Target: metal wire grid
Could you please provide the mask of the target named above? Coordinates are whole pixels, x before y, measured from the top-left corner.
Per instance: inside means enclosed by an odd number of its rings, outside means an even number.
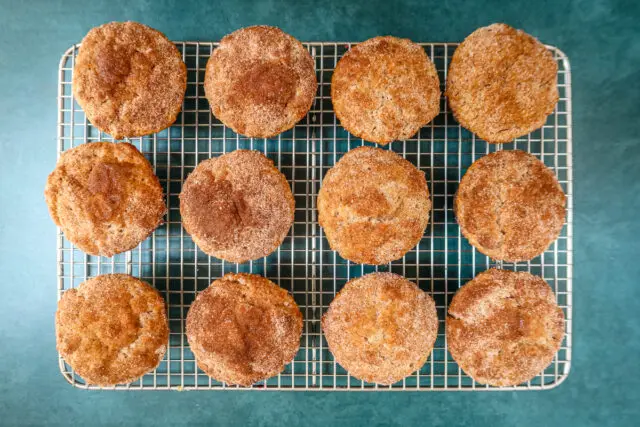
[[[367,143],[348,134],[337,122],[330,99],[330,79],[337,62],[352,43],[317,42],[304,44],[314,56],[318,79],[318,92],[310,113],[297,126],[273,139],[253,139],[237,135],[212,116],[202,88],[205,64],[217,43],[199,42],[176,42],[188,69],[188,85],[182,112],[173,127],[153,135],[129,139],[150,160],[166,192],[167,221],[134,250],[108,258],[86,255],[67,241],[59,229],[57,237],[58,275],[58,299],[65,291],[98,274],[125,272],[147,281],[166,298],[171,333],[167,353],[157,369],[132,383],[110,387],[117,390],[202,389],[247,389],[214,381],[197,368],[184,334],[186,313],[197,292],[227,272],[250,272],[266,276],[293,294],[305,318],[300,351],[281,374],[248,388],[262,390],[490,390],[548,389],[559,385],[567,376],[570,370],[572,329],[572,180],[571,87],[569,61],[559,49],[548,46],[558,64],[559,103],[543,128],[506,145],[489,145],[458,125],[442,98],[440,115],[411,139],[391,143],[387,148],[399,153],[427,174],[432,200],[431,220],[421,242],[401,259],[383,266],[362,266],[345,260],[331,250],[317,221],[316,198],[324,175],[346,151]],[[541,275],[553,289],[566,318],[566,336],[552,364],[531,381],[514,387],[493,387],[480,385],[463,373],[448,352],[444,325],[448,304],[458,288],[477,274],[493,266]],[[279,249],[265,258],[245,264],[228,263],[205,255],[184,231],[180,221],[178,196],[183,181],[200,161],[240,148],[259,150],[272,159],[290,182],[296,198],[295,224]],[[353,379],[331,356],[319,322],[336,293],[350,279],[374,271],[394,271],[415,282],[435,298],[440,326],[435,348],[426,364],[418,372],[391,386],[380,386]],[[526,263],[497,263],[476,251],[461,235],[452,210],[458,182],[473,161],[498,149],[522,149],[534,154],[555,172],[567,196],[567,219],[560,238],[542,255]],[[79,45],[74,45],[62,57],[59,70],[58,118],[58,153],[82,143],[113,139],[92,126],[73,99],[71,86],[74,63]],[[421,43],[438,70],[443,91],[449,61],[457,43]],[[66,380],[76,387],[94,389],[86,384],[60,356],[59,367]]]

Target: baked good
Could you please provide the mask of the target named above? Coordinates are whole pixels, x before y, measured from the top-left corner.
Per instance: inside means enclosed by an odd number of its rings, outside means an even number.
[[[439,113],[440,99],[440,85],[436,68],[426,54],[423,48],[407,39],[386,36],[373,38],[353,46],[338,62],[331,80],[331,97],[335,113],[342,126],[352,134],[363,139],[380,144],[387,144],[392,141],[410,138],[423,126],[430,122]]]
[[[512,262],[529,260],[543,253],[560,234],[565,220],[565,195],[553,172],[534,156],[519,150],[495,152],[480,158],[471,165],[461,180],[455,199],[454,210],[462,233],[477,250],[494,259]]]
[[[291,128],[307,114],[313,102],[317,86],[313,58],[299,41],[275,27],[263,26],[253,26],[237,30],[224,37],[207,62],[204,83],[205,93],[215,117],[237,133],[250,137],[269,138]]]
[[[295,301],[286,291],[260,275],[242,273],[236,274],[230,273],[215,281],[205,290],[199,293],[189,310],[186,321],[186,335],[197,364],[206,374],[219,381],[246,386],[278,374],[293,360],[299,348],[302,331],[302,315]]]
[[[285,176],[274,166],[272,161],[257,151],[238,150],[201,162],[187,178],[180,193],[180,210],[185,230],[191,235],[195,243],[207,254],[225,260],[239,263],[264,257],[274,251],[284,240],[294,220],[295,200]]]
[[[399,275],[387,272],[369,274],[349,281],[332,301],[327,312],[322,316],[322,326],[330,350],[337,361],[353,376],[364,381],[387,385],[393,384],[421,368],[430,355],[436,339],[438,328],[438,322],[435,304],[432,298],[412,282]]]
[[[117,139],[147,135],[169,127],[175,120],[181,109],[187,82],[186,67],[176,46],[158,31],[136,22],[111,22],[90,30],[83,40],[75,61],[73,76],[73,92],[76,99],[93,125]]]
[[[458,290],[449,306],[446,330],[449,351],[462,370],[479,383],[497,386],[513,386],[530,380],[548,366],[561,346],[564,334],[564,313],[556,304],[553,291],[542,278],[529,273],[492,269],[478,275]]]
[[[57,349],[66,362],[89,384],[107,386],[132,382],[159,365],[166,351],[169,335],[169,331],[164,300],[157,291],[146,283],[127,274],[105,274],[87,280],[78,287],[65,291],[58,303],[55,322],[56,330]]]
[[[149,236],[161,223],[166,210],[162,188],[149,162],[133,145],[126,143],[95,142],[82,144],[63,153],[59,159],[55,169],[48,177],[45,189],[45,197],[52,219],[63,231],[67,239],[86,253],[110,257],[133,248]]]
[[[384,264],[400,258],[420,241],[428,222],[431,205],[429,193],[424,174],[402,157],[391,151],[363,146],[349,151],[327,172],[318,195],[318,219],[332,249],[338,251],[343,258],[359,263],[368,264]]]
[[[505,24],[494,24],[476,30],[463,41],[455,51],[448,70],[446,95],[455,118],[460,124],[489,143],[505,143],[531,132],[543,126],[548,115],[552,113],[558,100],[557,77],[557,65],[552,55],[541,42],[521,30],[517,30]]]

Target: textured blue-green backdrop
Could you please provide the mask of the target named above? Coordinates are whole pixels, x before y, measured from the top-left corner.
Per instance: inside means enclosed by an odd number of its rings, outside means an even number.
[[[634,1],[595,0],[591,1],[397,1],[374,0],[358,3],[346,1],[183,2],[179,1],[56,1],[26,2],[0,1],[0,425],[72,424],[179,424],[184,423],[282,425],[451,425],[640,426],[640,291],[639,228],[640,185],[640,4]],[[422,41],[459,41],[476,28],[499,20],[523,29],[568,53],[573,71],[575,216],[574,351],[571,375],[559,388],[546,392],[456,393],[390,393],[138,392],[90,392],[73,389],[58,374],[53,319],[55,308],[55,229],[48,216],[42,194],[45,178],[55,163],[57,67],[61,53],[94,26],[113,20],[137,20],[156,28],[176,40],[215,40],[240,27],[255,24],[277,25],[302,40],[361,40],[386,33]]]

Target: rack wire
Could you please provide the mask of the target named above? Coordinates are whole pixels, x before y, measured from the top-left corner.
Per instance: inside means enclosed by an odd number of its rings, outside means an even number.
[[[409,139],[387,145],[426,173],[433,204],[429,225],[420,243],[401,259],[382,266],[363,266],[346,261],[331,249],[317,221],[316,198],[324,175],[346,151],[367,143],[349,134],[338,124],[330,99],[330,80],[336,63],[352,44],[345,42],[319,42],[303,43],[315,60],[319,88],[310,113],[292,129],[272,139],[246,138],[225,127],[211,114],[203,89],[204,67],[217,42],[175,42],[188,68],[188,84],[182,112],[173,126],[156,134],[129,140],[149,159],[165,190],[168,211],[166,222],[134,250],[108,258],[88,255],[73,246],[58,229],[57,240],[57,278],[58,300],[65,291],[98,274],[121,272],[139,277],[158,289],[167,302],[170,336],[166,354],[158,368],[132,383],[109,387],[116,390],[200,390],[204,389],[303,390],[529,390],[554,388],[568,376],[571,363],[572,319],[572,224],[573,220],[571,90],[570,64],[565,54],[553,46],[548,46],[558,64],[559,103],[542,128],[509,144],[489,145],[456,123],[443,96],[440,116]],[[489,267],[499,267],[541,275],[553,289],[566,318],[566,336],[551,365],[532,380],[514,387],[495,387],[479,385],[462,371],[448,353],[444,325],[448,305],[458,288]],[[227,272],[249,272],[263,275],[289,291],[300,306],[305,321],[300,348],[294,360],[279,375],[246,388],[214,381],[197,368],[184,334],[187,311],[196,294]],[[183,181],[200,161],[241,148],[259,150],[269,157],[288,178],[296,199],[295,221],[290,232],[277,251],[264,258],[244,264],[229,263],[203,254],[185,232],[180,221],[178,196]],[[321,317],[337,292],[350,279],[374,271],[393,271],[410,279],[435,298],[440,325],[438,336],[430,358],[420,370],[392,386],[378,386],[351,377],[332,357],[321,329]],[[522,149],[535,155],[554,171],[567,195],[567,220],[560,237],[544,254],[530,261],[516,264],[495,262],[475,250],[461,235],[453,213],[453,198],[460,180],[473,161],[499,149]],[[58,119],[58,155],[77,144],[114,140],[91,125],[72,96],[72,75],[79,44],[65,51],[59,66]],[[436,66],[444,92],[447,68],[457,43],[420,43]],[[74,386],[87,389],[101,388],[86,384],[59,355],[59,367],[65,379]]]

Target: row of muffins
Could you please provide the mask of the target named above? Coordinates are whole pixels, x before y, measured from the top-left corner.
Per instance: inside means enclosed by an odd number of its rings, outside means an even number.
[[[361,264],[382,265],[401,258],[418,243],[425,233],[431,208],[430,196],[424,173],[393,151],[363,146],[347,152],[325,175],[317,198],[318,222],[322,226],[330,246],[345,259]],[[99,142],[80,145],[63,153],[47,181],[45,196],[52,218],[70,241],[87,253],[109,257],[134,248],[161,224],[166,210],[162,188],[149,162],[132,144]],[[237,150],[200,162],[184,182],[180,195],[180,211],[184,228],[206,254],[228,261],[240,263],[267,256],[280,246],[294,221],[295,199],[286,178],[265,155],[257,151]],[[463,235],[481,252],[496,260],[515,262],[532,259],[544,252],[559,235],[564,224],[566,197],[553,172],[534,156],[519,150],[509,151],[502,150],[483,157],[474,162],[462,178],[455,199],[454,210]]]
[[[553,292],[542,278],[523,272],[489,269],[458,290],[449,306],[446,327],[449,352],[462,369],[479,383],[500,386],[516,385],[532,379],[549,364],[560,347],[564,336],[564,314],[556,304]],[[197,365],[208,376],[224,383],[247,386],[279,374],[298,352],[303,328],[302,314],[291,295],[270,280],[256,274],[228,273],[198,294],[187,313],[185,334]],[[92,278],[63,294],[56,315],[56,336],[58,350],[68,364],[89,384],[107,386],[131,382],[157,367],[166,353],[169,331],[164,301],[158,292],[145,282],[124,274],[107,274]],[[395,273],[373,273],[348,281],[334,299],[322,319],[322,327],[329,349],[337,362],[356,378],[377,384],[391,385],[420,370],[431,354],[437,337],[439,324],[434,300],[414,283]]]
[[[109,256],[133,248],[160,223],[165,212],[162,190],[147,161],[132,145],[111,143],[86,144],[64,154],[47,184],[47,203],[55,220],[71,241],[87,252]],[[392,152],[364,147],[348,153],[326,176],[318,199],[319,218],[332,248],[355,262],[382,264],[401,257],[420,240],[428,221],[430,205],[424,174]],[[184,227],[207,254],[240,263],[269,254],[281,243],[293,220],[294,201],[286,180],[261,153],[240,151],[201,163],[185,182],[180,203]],[[161,87],[167,82],[174,89],[184,78],[177,68],[161,62],[171,49],[161,34],[135,23],[108,24],[85,37],[74,74],[74,93],[93,124],[115,136],[136,136],[170,125],[178,114],[184,91]],[[312,86],[291,77],[305,68],[304,50],[291,36],[269,27],[249,27],[225,38],[208,63],[205,90],[215,116],[238,132],[263,138],[292,127],[309,110],[314,95],[303,113],[305,89]],[[423,99],[440,99],[435,69],[419,46],[394,38],[377,38],[353,47],[336,68],[332,82],[334,108],[343,126],[355,134],[382,144],[408,137],[439,112]],[[500,152],[469,171],[468,197],[456,198],[456,214],[469,219],[462,233],[485,254],[497,245],[505,255],[491,255],[499,259],[531,259],[558,236],[564,217],[564,194],[552,173],[534,157],[518,151],[508,155]],[[384,385],[409,374],[425,361],[434,343],[421,334],[406,337],[414,352],[405,349],[403,342],[378,341],[375,338],[385,334],[386,323],[357,322],[355,332],[343,327],[332,328],[330,309],[322,322],[330,347],[339,362],[355,375]],[[200,367],[215,378],[242,385],[261,379],[247,371],[243,363],[257,367],[263,361],[278,371],[263,372],[265,378],[276,373],[287,363],[287,352],[264,351],[261,358],[233,346],[251,339],[244,327],[250,319],[231,311],[240,329],[219,331],[210,323],[222,315],[217,298],[196,305],[209,323],[200,321],[201,342],[189,340]],[[540,330],[552,345],[545,347],[537,342],[530,349],[538,351],[532,357],[511,348],[512,358],[497,358],[497,368],[492,365],[492,353],[480,358],[499,379],[465,364],[464,358],[476,361],[484,350],[483,344],[476,347],[476,353],[456,356],[462,368],[483,383],[504,385],[526,380],[522,374],[500,379],[500,366],[546,366],[561,343],[552,315]],[[130,342],[124,351],[115,346],[100,346],[101,339],[120,338],[118,326],[94,324],[97,341],[89,332],[89,364],[107,372],[121,363],[132,363]],[[73,327],[59,320],[65,312],[82,311],[76,308],[62,310],[63,302],[57,316],[58,346],[65,359],[88,356],[82,345],[83,322]],[[511,215],[496,215],[495,229],[477,224],[492,210],[484,198],[473,197],[484,186],[495,208],[509,205],[512,198]],[[402,306],[402,292],[365,293],[352,299],[356,308],[368,300]],[[358,359],[359,354],[383,354],[381,347],[393,352],[382,357],[398,370],[367,373],[366,365],[375,370],[377,364]],[[511,230],[522,231],[522,224],[533,227],[534,235],[543,235],[528,251],[520,249],[527,232],[510,241],[504,238],[512,221]],[[350,337],[363,336],[356,330],[361,323],[373,333],[371,345],[380,347],[360,350]],[[490,26],[483,40],[498,32],[501,40],[517,39],[508,26]],[[108,97],[95,114],[95,98],[85,101],[86,93]],[[512,309],[511,318],[521,318],[530,310],[525,304]],[[504,295],[500,280],[491,280],[490,295]],[[535,72],[530,84],[548,89],[549,81],[539,82]],[[454,104],[451,88],[465,83],[447,82],[451,107]],[[508,301],[498,299],[501,310],[509,314]],[[465,108],[453,112],[462,124]],[[99,297],[85,297],[83,303],[100,302]],[[513,182],[505,180],[509,170],[517,175]],[[71,362],[82,376],[82,362]],[[265,49],[275,62],[261,58]],[[406,360],[395,360],[394,355],[409,354]],[[512,107],[496,108],[509,116]],[[518,346],[517,335],[505,343]],[[119,349],[115,360],[107,349]],[[295,98],[282,109],[282,100]],[[241,72],[231,66],[242,61]],[[239,289],[224,294],[244,295]],[[381,278],[364,280],[365,283],[380,282]],[[108,384],[104,378],[88,382]],[[558,203],[547,203],[548,194]],[[501,341],[490,334],[484,339]],[[349,113],[357,118],[349,125]],[[155,95],[145,87],[159,89]],[[367,64],[385,64],[379,68]]]
[[[84,39],[77,55],[73,78],[73,94],[92,124],[117,139],[141,136],[159,131],[174,123],[182,105],[187,82],[187,69],[177,48],[162,33],[136,22],[111,22],[91,30]],[[558,100],[556,80],[557,65],[550,51],[532,36],[503,24],[495,24],[476,30],[462,42],[453,55],[447,74],[446,95],[454,115],[460,124],[491,144],[508,142],[543,126],[548,115],[552,113]],[[317,88],[314,59],[299,41],[275,27],[255,26],[238,30],[224,37],[207,62],[203,85],[212,112],[221,122],[238,133],[250,137],[270,138],[290,129],[307,114],[313,104]],[[407,39],[385,36],[373,38],[353,46],[336,64],[331,81],[331,97],[335,113],[342,126],[354,135],[379,144],[410,138],[423,126],[432,121],[440,112],[440,81],[434,64],[421,46]]]

